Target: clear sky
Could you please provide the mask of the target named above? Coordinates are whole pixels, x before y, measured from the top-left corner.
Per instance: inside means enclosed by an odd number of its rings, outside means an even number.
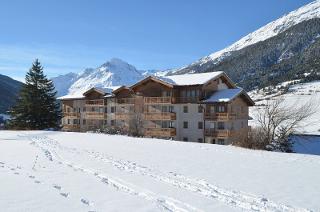
[[[247,34],[293,10],[312,1],[309,0],[188,0],[75,0],[1,0],[0,5],[0,73],[22,80],[35,57],[39,58],[45,68],[45,73],[50,77],[70,72],[79,72],[88,67],[96,67],[114,57],[120,58],[141,69],[164,69],[181,67],[211,53],[226,47]]]

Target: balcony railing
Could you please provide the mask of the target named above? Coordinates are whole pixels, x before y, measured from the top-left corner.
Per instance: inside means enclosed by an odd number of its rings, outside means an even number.
[[[135,102],[135,98],[117,98],[116,101],[118,104],[134,104]]]
[[[107,114],[103,112],[85,112],[85,119],[99,119],[97,120],[105,119],[107,118]]]
[[[199,97],[177,97],[176,99],[175,97],[175,102],[178,103],[197,103],[201,100],[200,99]]]
[[[150,113],[144,113],[144,119],[147,120],[176,120],[176,114],[172,112],[166,112],[156,113],[152,113],[148,112]]]
[[[78,112],[63,112],[63,117],[76,118],[80,118],[80,113]]]
[[[235,113],[205,113],[205,115],[204,115],[206,120],[219,120],[224,121],[237,119],[235,118],[237,117]]]
[[[145,97],[144,99],[144,103],[147,104],[170,104],[174,103],[174,98],[172,97]]]
[[[176,136],[176,129],[174,128],[145,128],[145,136],[156,137],[171,137]]]
[[[205,136],[215,137],[222,138],[230,137],[231,136],[233,132],[230,130],[214,129],[205,129]]]
[[[86,100],[85,104],[88,106],[102,106],[106,103],[105,102],[103,99],[100,99],[96,100]]]
[[[122,112],[124,113],[118,112],[115,113],[115,118],[118,120],[126,120],[130,119],[130,116],[134,113],[128,113]]]

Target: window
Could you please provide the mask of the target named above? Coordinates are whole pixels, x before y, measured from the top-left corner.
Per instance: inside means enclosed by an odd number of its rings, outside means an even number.
[[[198,138],[198,142],[201,143],[203,143],[203,139],[202,138]]]
[[[212,115],[215,111],[215,108],[212,104],[212,106],[210,106],[210,112]]]
[[[78,120],[77,119],[73,119],[73,123],[74,125],[78,124]]]
[[[83,119],[83,125],[86,125],[86,119]]]
[[[111,120],[110,124],[112,125],[110,126],[115,126],[115,120]]]
[[[111,113],[115,113],[115,111],[116,111],[114,106],[112,106],[111,109]]]
[[[99,113],[103,113],[104,112],[104,108],[103,107],[99,107]]]
[[[198,113],[202,113],[203,109],[201,105],[199,105],[198,108]]]
[[[79,114],[81,112],[81,108],[79,106],[78,110]]]
[[[218,106],[218,111],[221,112],[225,112],[225,106],[220,106],[222,105]]]
[[[218,139],[217,142],[217,144],[222,145],[226,144],[225,143],[224,139]]]
[[[198,129],[203,129],[203,122],[198,122]]]
[[[70,119],[68,119],[67,122],[67,124],[70,124]]]
[[[210,129],[215,129],[215,123],[214,122],[210,122]]]
[[[183,128],[187,129],[188,127],[188,123],[189,122],[185,121],[183,123]]]
[[[169,112],[173,112],[174,111],[174,107],[173,106],[169,106]]]
[[[169,123],[169,128],[174,128],[174,124],[171,120]]]
[[[188,137],[183,137],[183,141],[188,141]]]
[[[107,107],[105,107],[105,113],[108,113]]]
[[[188,113],[188,106],[183,106],[183,111],[184,113]]]
[[[225,129],[225,125],[224,122],[218,122],[218,129],[221,130]]]

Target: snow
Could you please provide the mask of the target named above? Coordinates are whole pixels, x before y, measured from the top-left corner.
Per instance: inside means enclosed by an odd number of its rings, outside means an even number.
[[[293,26],[302,22],[308,20],[315,18],[320,18],[320,1],[318,0],[306,5],[294,11],[293,11],[286,15],[264,26],[242,38],[238,41],[226,48],[211,54],[191,64],[192,65],[198,64],[201,65],[207,63],[208,61],[212,61],[216,64],[223,60],[224,58],[230,56],[231,52],[239,50],[249,46],[277,35]],[[183,68],[172,71],[176,72],[187,67],[184,67],[183,66]],[[289,57],[290,55],[286,56]]]
[[[230,146],[169,141],[157,139],[135,138],[120,136],[85,133],[74,133],[35,131],[0,131],[0,204],[3,211],[137,211],[297,211],[320,210],[320,185],[318,177],[320,173],[320,157],[308,155],[279,153],[249,150]]]
[[[9,120],[10,119],[10,115],[4,114],[0,114],[0,118],[1,117],[5,120]]]
[[[57,98],[60,100],[67,99],[81,99],[85,97],[83,94],[84,93],[77,92],[77,93],[65,95]],[[106,93],[106,96],[105,97],[111,96],[112,91],[113,91],[121,87],[122,86],[109,86],[111,87],[97,88],[97,89],[102,91]]]
[[[197,85],[204,84],[210,80],[218,77],[224,73],[225,72],[219,71],[215,72],[201,73],[193,74],[175,75],[174,75],[159,77],[158,78],[171,84],[182,86],[185,85]]]
[[[115,86],[127,85],[131,85],[143,78],[143,75],[133,66],[117,58],[114,58],[95,69],[91,68],[85,69],[82,73],[76,74],[69,74],[60,76],[52,79],[55,85],[58,92],[59,96],[67,95],[71,95],[80,96],[86,91],[93,87],[102,89],[109,88]]]
[[[244,90],[240,88],[236,88],[234,89],[225,89],[216,91],[216,92],[207,99],[202,102],[206,102],[204,103],[212,102],[228,102],[230,101],[239,95]]]
[[[284,98],[283,104],[289,107],[294,106],[298,107],[303,105],[309,102],[313,103],[313,106],[316,111],[308,120],[301,124],[299,128],[299,134],[309,134],[320,135],[320,81],[316,81],[312,82],[306,83],[301,83],[289,86],[289,92],[282,94],[278,89],[283,85],[288,85],[288,82],[285,82],[277,86],[276,87],[272,94],[266,95],[260,90],[258,91],[256,90],[249,93],[252,99],[257,100],[256,103],[257,106],[253,107],[250,107],[250,115],[254,120],[250,120],[250,125],[255,126],[256,124],[255,119],[257,111],[257,108],[262,107],[258,105],[265,104],[267,99],[273,99]]]

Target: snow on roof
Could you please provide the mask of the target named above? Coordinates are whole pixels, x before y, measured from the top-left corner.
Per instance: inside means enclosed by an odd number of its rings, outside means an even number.
[[[77,93],[79,92],[75,93],[74,93],[59,97],[57,99],[61,100],[66,99],[81,99],[86,97],[83,95],[85,92],[81,93]],[[94,88],[98,90],[106,93],[106,96],[104,97],[109,97],[108,95],[112,93],[112,91],[113,91],[121,87],[122,86],[109,86],[111,87],[106,87],[102,88],[100,87]],[[87,92],[91,89],[93,88],[91,88],[86,91]]]
[[[84,98],[83,94],[69,94],[67,95],[56,98],[59,100],[70,99],[80,99]]]
[[[184,85],[195,85],[204,84],[210,80],[219,76],[225,72],[219,71],[215,72],[202,73],[192,74],[174,75],[169,76],[157,77],[159,79],[168,83],[175,85],[183,86]]]
[[[228,102],[238,96],[243,90],[242,88],[236,88],[232,89],[227,89],[219,90],[214,93],[207,99],[203,101],[204,103],[215,102]]]

